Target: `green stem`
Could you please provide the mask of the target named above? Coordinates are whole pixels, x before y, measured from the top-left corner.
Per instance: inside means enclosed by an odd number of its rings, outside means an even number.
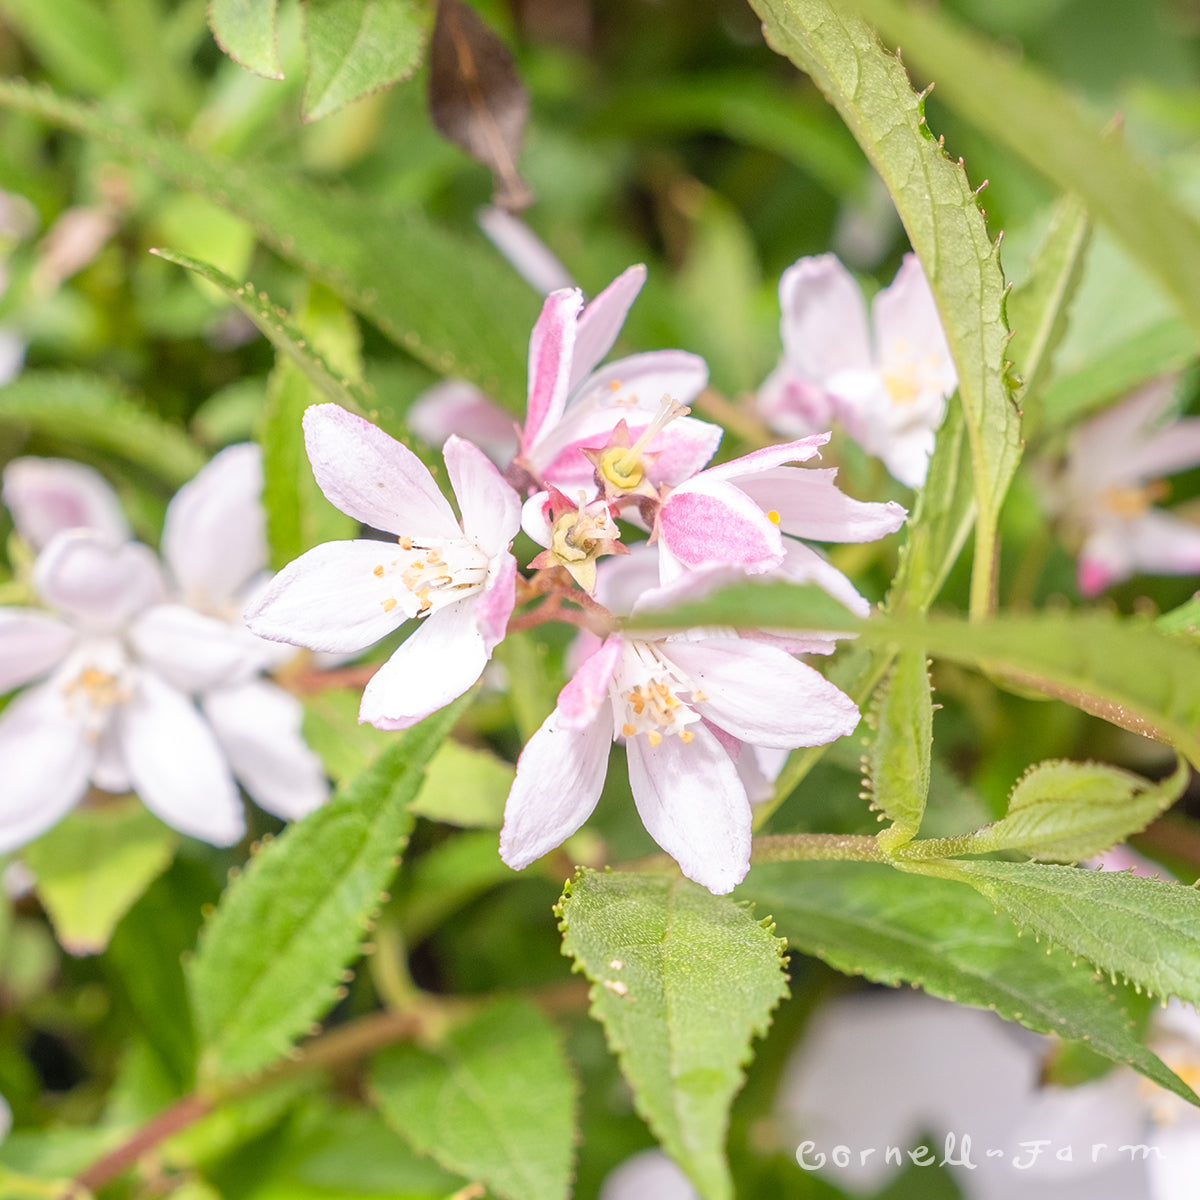
[[[984,620],[994,614],[996,606],[996,595],[999,546],[996,537],[996,523],[992,514],[986,512],[978,502],[981,498],[977,495],[978,513],[975,532],[975,546],[970,587],[969,614],[972,621]]]

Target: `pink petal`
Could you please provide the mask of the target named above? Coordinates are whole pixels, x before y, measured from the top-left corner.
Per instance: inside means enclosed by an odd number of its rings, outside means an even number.
[[[529,345],[527,410],[522,443],[528,449],[534,445],[543,431],[552,429],[561,417],[570,387],[570,375],[579,314],[583,303],[582,293],[577,289],[563,289],[550,294],[534,327]]]
[[[477,223],[496,248],[523,279],[541,295],[559,289],[573,287],[573,281],[565,267],[539,237],[518,217],[491,204],[480,208],[476,214]]]
[[[142,661],[175,687],[185,692],[197,692],[243,680],[263,669],[264,659],[256,639],[243,627],[213,618],[181,605],[163,604],[149,609],[136,619],[129,631],[130,643]]]
[[[325,802],[329,789],[321,761],[303,740],[301,733],[303,711],[299,701],[281,688],[264,680],[256,680],[234,687],[209,692],[202,700],[203,710],[237,779],[260,807],[286,820],[296,820]]]
[[[615,670],[625,648],[624,640],[617,635],[605,640],[596,652],[591,655],[579,666],[570,680],[559,694],[556,711],[558,727],[562,729],[580,729],[594,721],[608,698],[608,690]]]
[[[508,622],[515,604],[516,561],[511,554],[505,553],[494,566],[483,592],[468,601],[474,606],[475,619],[484,642],[485,651],[489,658],[494,648],[506,635]]]
[[[906,509],[894,502],[862,502],[847,496],[835,485],[836,469],[776,467],[760,474],[737,479],[738,487],[764,510],[778,513],[780,528],[784,533],[816,541],[837,542],[865,542],[877,540],[898,530],[906,518]]]
[[[453,436],[446,441],[443,452],[450,480],[461,509],[463,530],[490,558],[505,552],[520,527],[521,501],[517,494],[480,450],[468,441]]]
[[[1142,444],[1129,447],[1127,460],[1123,467],[1122,476],[1132,481],[1163,477],[1196,466],[1200,461],[1200,417],[1174,420],[1164,428],[1148,437]]]
[[[660,509],[656,528],[661,550],[683,566],[692,569],[711,565],[732,564],[752,572],[762,572],[782,562],[783,548],[780,533],[757,505],[733,485],[710,482],[702,476],[671,493]],[[664,583],[671,567],[663,556]]]
[[[243,616],[248,628],[260,637],[338,654],[358,652],[393,631],[411,614],[412,601],[407,592],[397,596],[395,580],[376,575],[376,568],[387,562],[392,554],[391,543],[371,540],[322,543],[286,566],[270,583],[261,596],[251,602]]]
[[[474,385],[464,381],[452,379],[440,382],[422,393],[406,412],[406,423],[419,438],[433,446],[441,447],[452,433],[467,438],[481,448],[491,461],[498,465],[505,465],[511,461],[518,448],[517,426],[514,418]]]
[[[580,728],[566,729],[559,724],[559,715],[556,709],[527,743],[518,761],[516,776],[506,804],[504,822],[500,836],[500,858],[511,867],[519,871],[556,847],[588,820],[603,789],[612,737],[611,721],[601,712],[595,721]]]
[[[75,633],[70,627],[52,616],[33,609],[0,609],[0,695],[34,679],[55,667],[66,655],[75,641]]]
[[[307,451],[318,485],[330,501],[343,512],[376,529],[417,537],[458,537],[461,532],[450,505],[442,495],[429,472],[417,456],[378,427],[333,403],[311,406],[304,414],[303,422]]]
[[[145,805],[166,823],[185,834],[218,846],[232,845],[245,834],[243,805],[214,733],[186,697],[147,671],[139,678],[132,698],[117,711],[116,729],[134,787]]]
[[[585,306],[579,319],[569,387],[573,390],[610,351],[623,325],[629,310],[645,282],[647,272],[644,265],[638,264],[628,268]]]
[[[933,294],[918,256],[911,253],[905,255],[901,266],[891,284],[876,295],[872,303],[878,366],[886,373],[891,363],[916,360],[932,368],[929,373],[938,379],[943,394],[951,394],[957,385],[957,375]]]
[[[676,736],[665,737],[657,747],[651,747],[643,736],[628,739],[627,750],[630,783],[637,808],[645,827],[658,845],[676,860],[684,874],[716,894],[729,893],[745,876],[749,868],[751,833],[751,808],[735,764],[708,729],[697,723],[690,728],[695,737],[688,745]]]
[[[164,586],[158,561],[148,547],[134,542],[115,544],[102,535],[88,530],[68,530],[55,535],[36,560],[32,581],[40,597],[50,606],[73,618],[78,624],[94,630],[116,631],[136,613],[164,598]]]
[[[218,607],[231,601],[254,576],[266,569],[268,562],[265,515],[262,506],[262,468],[260,447],[248,443],[229,447],[215,456],[190,482],[179,490],[168,507],[162,537],[162,553],[174,580],[190,602],[200,607]]]
[[[628,415],[635,410],[654,416],[660,411],[665,395],[683,404],[690,404],[709,381],[707,364],[700,356],[681,350],[661,350],[632,355],[609,364],[593,374],[582,383],[567,412],[567,418],[575,420],[596,409],[620,408]]]
[[[1200,573],[1200,526],[1183,520],[1169,512],[1151,509],[1129,524],[1128,535],[1134,570],[1154,574],[1185,574]]]
[[[846,368],[872,366],[872,357],[865,307],[859,286],[834,254],[826,254],[802,259],[784,272],[780,283],[781,335],[787,360],[798,375],[820,386],[835,372]]]
[[[737,638],[709,638],[702,640],[672,640],[661,645],[662,652],[699,686],[707,699],[693,702],[700,715],[744,742],[759,746],[785,748],[825,744],[854,731],[861,717],[853,701],[812,668],[770,645]]]
[[[65,529],[90,528],[117,543],[130,539],[131,533],[114,490],[99,472],[84,464],[68,460],[31,457],[11,461],[3,471],[3,499],[21,536],[36,549],[42,549],[53,535]]]
[[[826,390],[802,378],[784,359],[760,387],[756,397],[756,405],[763,419],[771,429],[787,437],[796,438],[830,429],[835,420],[833,399]]]
[[[94,742],[89,741],[84,725],[67,711],[57,682],[51,681],[15,698],[0,715],[0,761],[3,765],[3,788],[0,792],[0,853],[5,853],[29,842],[55,825],[84,795],[95,754]]]
[[[829,431],[811,435],[789,442],[766,447],[725,463],[710,468],[703,473],[706,480],[734,481],[740,485],[743,480],[768,471],[777,469],[786,464],[802,462],[819,455],[820,447],[826,444],[831,436]]]
[[[406,730],[467,691],[479,678],[489,658],[489,652],[478,626],[473,605],[469,598],[431,613],[373,676],[363,693],[358,719],[382,729]]]

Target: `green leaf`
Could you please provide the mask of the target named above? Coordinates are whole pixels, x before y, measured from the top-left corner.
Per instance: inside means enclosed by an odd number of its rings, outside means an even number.
[[[209,0],[208,17],[210,28],[219,46],[232,60],[249,71],[269,79],[283,79],[284,75],[278,52],[276,22],[276,0]]]
[[[524,403],[526,369],[525,348],[537,309],[536,297],[478,235],[469,237],[433,223],[413,208],[385,206],[367,197],[324,189],[257,159],[251,166],[211,158],[171,136],[149,133],[114,113],[64,100],[46,89],[11,80],[0,80],[0,105],[29,113],[99,141],[107,152],[147,164],[162,180],[203,195],[249,222],[263,241],[378,325],[387,336],[439,374],[467,377],[516,412]]]
[[[230,1078],[260,1070],[283,1055],[339,997],[345,967],[357,956],[414,820],[406,807],[421,785],[424,767],[455,721],[463,704],[458,702],[402,734],[362,774],[340,789],[331,801],[259,849],[243,873],[233,880],[204,930],[188,978],[203,1051],[202,1072],[211,1078]]]
[[[426,0],[304,0],[303,7],[308,58],[308,74],[304,99],[304,120],[314,121],[371,92],[409,77],[421,62],[428,34],[430,8]]]
[[[1020,456],[1019,418],[1005,369],[1008,332],[1004,314],[1005,286],[996,246],[992,242],[961,163],[952,162],[926,127],[922,101],[912,90],[900,61],[882,50],[867,24],[829,0],[752,0],[771,46],[808,74],[836,108],[885,183],[931,285],[958,371],[960,400],[967,420],[977,508],[976,567],[972,582],[972,614],[981,615],[993,604],[995,529],[998,513]]]
[[[574,1154],[576,1086],[555,1027],[532,1004],[515,998],[496,1002],[451,1031],[438,1044],[425,1048],[400,1044],[378,1056],[371,1071],[371,1089],[386,1120],[420,1152],[430,1155],[442,1166],[485,1184],[490,1191],[509,1200],[564,1200],[569,1195]]]
[[[1092,969],[1065,954],[1050,954],[996,913],[992,904],[948,880],[907,874],[870,863],[759,864],[736,893],[770,912],[795,949],[820,958],[838,970],[891,986],[913,983],[933,995],[962,1004],[985,1008],[1036,1031],[1084,1041],[1113,1062],[1128,1064],[1161,1085],[1194,1102],[1189,1089],[1140,1043],[1121,990],[1098,979]]]
[[[448,738],[430,763],[422,789],[409,808],[416,815],[459,826],[498,829],[502,821],[504,807],[514,778],[515,767],[488,751],[470,747]]]
[[[1005,912],[1024,930],[1035,934],[1154,995],[1175,996],[1193,1005],[1200,1003],[1200,893],[1182,884],[1118,873],[1055,865],[984,860],[942,860],[920,866],[970,884]]]
[[[0,424],[27,428],[42,437],[78,444],[116,455],[149,470],[175,487],[189,480],[206,462],[205,456],[181,430],[135,402],[119,386],[97,376],[35,369],[24,371],[17,379],[0,389]]]
[[[373,397],[362,385],[336,371],[281,307],[274,305],[266,292],[256,289],[252,283],[239,284],[217,268],[186,255],[162,249],[153,249],[151,253],[188,270],[217,287],[246,315],[283,355],[296,365],[321,397],[364,416],[373,404]]]
[[[363,770],[371,759],[384,750],[392,742],[392,734],[358,722],[358,714],[361,702],[361,690],[345,688],[326,688],[303,698],[304,712],[303,735],[306,742],[321,758],[328,775],[339,784]]]
[[[0,7],[6,21],[32,48],[39,59],[61,83],[71,90],[94,96],[104,95],[121,85],[125,72],[122,48],[105,7],[90,0],[2,0]]]
[[[103,952],[117,924],[150,883],[170,864],[180,837],[151,814],[136,797],[127,797],[101,806],[77,808],[49,832],[23,849],[22,855],[36,874],[38,897],[50,917],[60,944],[69,952],[78,956]]]
[[[1066,196],[1056,206],[1050,227],[1032,262],[1029,278],[1010,295],[1006,311],[1014,332],[1009,348],[1016,369],[1023,379],[1022,402],[1027,437],[1032,435],[1040,414],[1041,392],[1051,369],[1054,352],[1066,332],[1069,309],[1080,282],[1085,254],[1091,238],[1091,221],[1087,210],[1075,196]]]
[[[741,1085],[752,1038],[765,1032],[771,1011],[786,992],[782,958],[783,942],[744,908],[680,878],[630,874],[604,874],[582,869],[568,885],[557,910],[564,935],[563,950],[591,980],[591,1013],[600,1020],[633,1090],[638,1111],[705,1200],[732,1198],[732,1183],[724,1152],[730,1102]]]
[[[1032,766],[1014,787],[1005,817],[970,838],[969,853],[1014,849],[1035,859],[1067,863],[1078,862],[1101,853],[1145,828],[1179,798],[1188,782],[1190,770],[1182,759],[1173,775],[1160,785],[1106,764],[1050,761]]]
[[[924,73],[936,79],[938,98],[1050,179],[1062,192],[1077,195],[1097,220],[1104,223],[1169,292],[1194,331],[1200,331],[1200,224],[1160,185],[1140,157],[1128,151],[1118,139],[1104,136],[1079,110],[1063,87],[1025,61],[998,49],[948,19],[945,15],[887,0],[852,0],[853,4],[889,39],[904,46],[905,56]]]
[[[929,791],[932,747],[932,711],[931,688],[924,653],[918,649],[905,651],[898,655],[873,711],[874,732],[867,760],[874,805],[892,821],[892,826],[878,835],[881,846],[888,851],[912,839],[919,829]]]

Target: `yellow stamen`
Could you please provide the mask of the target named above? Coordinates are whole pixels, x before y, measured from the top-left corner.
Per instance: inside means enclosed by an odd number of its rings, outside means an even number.
[[[398,601],[393,598],[388,598],[381,601],[384,611],[390,613],[397,605]]]
[[[781,522],[781,517],[778,511],[772,509],[765,514],[770,522],[778,526]]]
[[[636,733],[636,729],[632,724],[624,723],[622,727],[622,735],[626,737],[633,737]]]
[[[647,739],[651,747],[657,747],[662,741],[662,735],[658,731],[652,730],[647,733]]]
[[[684,729],[679,732],[679,739],[685,744],[690,744],[694,739],[695,735],[690,729]]]
[[[382,564],[378,564],[373,569],[373,574],[377,577],[383,578],[384,572],[384,568]]]

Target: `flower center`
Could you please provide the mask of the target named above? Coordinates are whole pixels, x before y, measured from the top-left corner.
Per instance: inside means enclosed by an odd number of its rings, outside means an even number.
[[[646,474],[646,464],[643,454],[650,442],[672,421],[689,413],[689,408],[668,396],[664,396],[659,412],[631,446],[611,445],[604,450],[597,461],[597,471],[602,480],[620,490],[634,489],[642,483]]]
[[[1130,486],[1114,486],[1107,489],[1102,493],[1101,501],[1105,508],[1117,516],[1128,519],[1133,519],[1142,515],[1154,504],[1167,498],[1169,494],[1169,486],[1165,480],[1153,480],[1140,487]]]
[[[685,745],[693,740],[695,733],[686,727],[702,719],[691,704],[707,698],[648,644],[638,643],[632,647],[635,653],[628,659],[615,684],[615,703],[620,732],[627,739],[643,733],[652,747],[658,746],[665,736],[677,735]]]
[[[376,565],[372,571],[375,576],[392,584],[392,594],[380,601],[385,611],[390,612],[399,606],[407,617],[422,616],[482,590],[488,577],[489,559],[475,544],[465,539],[419,543],[409,537],[398,538],[401,553],[394,558]]]
[[[98,738],[109,718],[110,712],[113,708],[128,701],[131,697],[130,687],[121,666],[114,662],[97,665],[92,659],[75,674],[69,674],[61,688],[67,713],[81,718],[86,728],[88,738],[93,741]]]

